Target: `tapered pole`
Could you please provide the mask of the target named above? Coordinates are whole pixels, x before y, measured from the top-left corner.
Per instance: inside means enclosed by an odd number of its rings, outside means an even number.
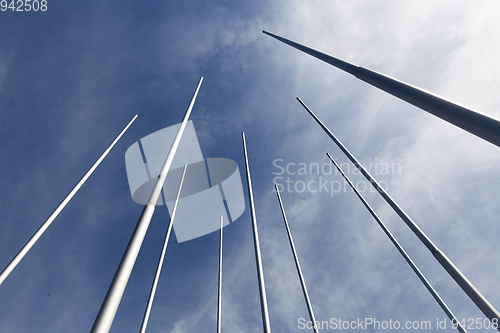
[[[91,167],[63,200],[36,232],[0,274],[0,286],[3,282],[33,246],[63,209],[69,202],[85,182],[99,165],[118,141],[128,129],[139,115],[135,115],[132,119],[102,154],[96,162]]]
[[[253,235],[257,269],[262,315],[264,333],[271,333],[269,318],[267,300],[264,278],[261,256],[259,238],[256,220],[254,202],[252,186],[250,173],[247,152],[245,136],[244,132],[242,132],[242,137],[244,152],[246,171],[248,192],[250,205],[250,209],[252,224]]]
[[[91,330],[91,333],[108,333],[112,324],[117,310],[126,287],[144,238],[151,220],[160,194],[176,151],[187,123],[197,95],[203,79],[201,78],[189,105],[183,120],[177,132],[157,180],[147,203],[144,208],[117,270],[113,279]]]
[[[154,279],[148,300],[147,306],[144,314],[143,319],[140,330],[140,333],[145,333],[147,326],[150,314],[156,291],[164,260],[171,231],[173,225],[178,203],[180,196],[188,164],[185,164],[181,178],[178,190],[168,225],[167,230],[164,241],[161,254],[158,263]]]
[[[428,281],[423,274],[405,251],[390,231],[361,194],[336,162],[328,152],[327,155],[340,173],[354,191],[363,204],[368,210],[391,241],[425,286],[452,322],[452,323],[460,332],[465,333],[467,332],[446,304]]]
[[[312,306],[310,300],[305,282],[296,251],[291,232],[289,226],[284,208],[278,187],[275,183],[275,188],[280,206],[283,218],[287,232],[289,241],[294,259],[301,285],[304,297],[308,310],[309,315],[312,325],[313,330],[315,333],[319,333],[319,329],[317,327],[315,318]]]
[[[323,129],[327,135],[328,135],[372,185],[400,217],[435,257],[435,258],[476,305],[493,324],[497,324],[497,329],[500,330],[500,315],[498,312],[464,275],[452,262],[429,238],[415,223],[380,185],[371,175],[335,136],[319,119],[297,96],[297,99],[300,103],[309,113]]]
[[[281,37],[263,30],[263,33],[306,53],[314,57],[353,75],[359,79],[413,105],[436,116],[497,146],[500,146],[500,121],[477,111],[458,104],[440,96],[366,68],[357,66]]]
[[[219,263],[218,284],[218,297],[217,318],[217,333],[221,333],[222,308],[222,255],[223,233],[223,215],[221,215],[220,218],[220,237],[219,258]]]

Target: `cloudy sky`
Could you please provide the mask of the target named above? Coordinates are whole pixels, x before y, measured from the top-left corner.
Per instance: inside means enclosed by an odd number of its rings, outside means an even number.
[[[460,319],[485,321],[482,314],[391,209],[366,184],[345,157],[294,99],[299,96],[378,179],[385,182],[389,192],[424,231],[440,247],[494,306],[500,309],[499,265],[500,235],[498,196],[500,149],[261,33],[264,29],[361,66],[376,70],[499,118],[500,4],[496,1],[247,1],[113,1],[57,2],[49,0],[47,12],[0,11],[0,270],[4,268],[135,113],[139,118],[35,246],[0,287],[0,332],[89,332],[143,207],[131,200],[123,155],[130,145],[150,133],[180,122],[200,76],[205,78],[191,116],[204,156],[234,159],[244,171],[241,131],[246,133],[253,182],[272,330],[276,332],[301,332],[299,320],[308,317],[273,186],[275,182],[284,186],[282,196],[317,319],[321,321],[373,318],[379,321],[431,321],[433,330],[446,316],[391,243],[338,174],[330,174],[328,165],[318,172],[309,165],[329,163],[325,153],[330,152],[343,166],[436,289]],[[216,328],[218,233],[179,244],[171,238],[147,332],[213,332]],[[225,230],[223,309],[223,332],[260,332],[262,327],[249,209]],[[155,214],[110,332],[138,332],[169,216],[162,206]],[[319,179],[330,187],[319,192]]]

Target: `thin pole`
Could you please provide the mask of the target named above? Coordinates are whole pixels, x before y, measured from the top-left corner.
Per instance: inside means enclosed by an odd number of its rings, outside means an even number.
[[[421,272],[390,231],[361,194],[329,153],[326,154],[340,173],[354,191],[363,204],[375,219],[384,232],[395,246],[431,294],[452,322],[452,323],[460,332],[464,333],[468,332],[462,327],[459,321],[455,316],[432,286]]]
[[[263,30],[263,33],[306,53],[346,72],[353,75],[359,79],[392,95],[436,116],[497,146],[500,146],[500,121],[477,111],[458,104],[440,96],[366,68],[357,66],[281,37]]]
[[[149,318],[151,310],[157,287],[165,256],[169,239],[175,216],[177,208],[178,203],[180,196],[185,175],[187,168],[188,164],[185,164],[181,178],[173,209],[170,218],[166,234],[164,241],[160,258],[157,267],[154,279],[148,300],[147,306],[144,314],[143,319],[140,330],[140,333],[145,333]]]
[[[297,96],[297,99],[300,103],[309,113],[351,161],[400,217],[421,241],[425,245],[435,258],[476,305],[491,322],[496,324],[500,323],[500,314],[474,286],[456,266],[452,262],[428,237],[403,210],[358,161],[324,124],[319,119]],[[500,330],[500,326],[497,325],[496,329]]]
[[[102,154],[99,158],[85,174],[64,199],[28,241],[7,266],[3,270],[0,275],[0,286],[4,281],[37,241],[51,224],[63,209],[69,202],[102,161],[122,136],[136,119],[139,115],[135,115],[132,119]]]
[[[257,225],[256,220],[254,203],[250,172],[249,168],[246,144],[245,135],[242,131],[242,136],[244,152],[246,171],[248,192],[250,205],[250,209],[252,224],[253,235],[257,269],[262,315],[264,333],[270,333],[271,331],[270,327],[268,309],[264,278],[261,256],[259,239]]]
[[[280,206],[283,218],[287,232],[289,241],[294,258],[295,263],[301,284],[302,289],[308,310],[310,319],[312,323],[312,328],[315,333],[320,333],[317,327],[315,318],[313,310],[307,290],[305,282],[300,265],[298,257],[293,240],[292,236],[286,216],[279,190],[277,185],[275,183],[275,188]]]
[[[218,284],[218,298],[217,319],[217,333],[221,333],[221,323],[222,317],[221,319],[222,311],[222,255],[223,233],[223,215],[221,215],[220,218],[220,237],[219,258],[219,263]]]
[[[117,270],[106,295],[90,333],[108,333],[111,327],[117,310],[126,287],[144,238],[153,215],[158,199],[183,133],[203,79],[203,76],[199,82],[182,122],[178,130],[169,152],[147,203],[144,208]]]

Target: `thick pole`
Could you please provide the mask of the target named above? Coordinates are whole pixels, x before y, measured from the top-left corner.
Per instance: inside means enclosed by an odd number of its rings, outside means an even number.
[[[91,333],[108,333],[110,329],[133,268],[144,238],[153,215],[158,199],[183,133],[203,79],[201,78],[189,105],[183,120],[178,130],[169,152],[147,203],[141,215],[110,286],[91,330]]]
[[[221,215],[220,218],[220,237],[219,258],[219,262],[218,283],[218,297],[217,318],[217,333],[221,333],[222,308],[222,257],[223,235],[223,215]]]
[[[456,266],[452,262],[429,238],[402,209],[371,175],[358,161],[336,137],[303,102],[297,96],[297,99],[300,103],[318,123],[326,133],[344,153],[393,209],[435,257],[435,258],[469,297],[493,324],[497,324],[497,329],[500,330],[500,314],[474,286]]]
[[[140,333],[145,333],[147,326],[150,314],[156,291],[164,260],[170,235],[174,220],[177,208],[178,203],[180,196],[185,175],[187,168],[187,164],[185,164],[181,178],[173,209],[170,218],[166,234],[164,241],[160,258],[157,267],[154,279],[148,300],[147,306],[145,312],[141,326]]]
[[[353,75],[359,79],[411,104],[440,118],[497,146],[500,146],[500,121],[493,118],[427,91],[366,68],[357,66],[333,57],[318,51],[265,31],[263,33],[321,60],[346,72]]]
[[[31,238],[5,268],[0,275],[0,286],[17,265],[23,258],[51,224],[58,215],[69,202],[106,156],[122,136],[136,119],[139,115],[135,115],[133,118],[102,154],[99,158],[86,173],[57,207]]]
[[[312,325],[313,331],[316,333],[320,333],[317,327],[315,318],[313,310],[307,290],[307,289],[298,258],[292,236],[287,219],[282,201],[279,190],[277,185],[275,183],[275,188],[280,206],[283,218],[287,232],[289,241],[294,259],[297,270],[298,275],[300,280],[303,293],[308,310],[309,315]]]
[[[390,231],[361,194],[329,153],[327,155],[340,173],[354,191],[363,204],[374,218],[387,236],[388,236],[397,249],[419,278],[452,322],[452,325],[456,327],[460,332],[465,333],[467,332],[446,304],[428,281],[423,274],[405,251]]]
[[[242,131],[242,136],[244,152],[246,171],[248,192],[250,205],[250,209],[252,224],[253,235],[257,269],[262,315],[264,333],[271,333],[269,318],[267,300],[264,278],[261,256],[259,239],[257,226],[255,212],[253,193],[250,172],[249,168],[246,144],[245,135]]]

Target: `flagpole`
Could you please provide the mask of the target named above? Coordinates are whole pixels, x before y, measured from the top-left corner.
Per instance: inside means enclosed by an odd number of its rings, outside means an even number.
[[[363,204],[374,218],[385,233],[417,275],[421,281],[425,286],[452,322],[452,323],[461,333],[465,333],[467,332],[456,317],[425,277],[399,243],[375,212],[362,195],[357,189],[330,154],[328,152],[327,155],[340,173],[354,191]]]
[[[252,224],[253,235],[257,269],[259,287],[261,307],[264,333],[271,333],[269,318],[267,300],[264,278],[261,256],[259,239],[256,220],[254,202],[252,186],[248,160],[245,136],[244,132],[242,132],[242,137],[244,152],[246,171],[248,192],[250,205],[250,209]]]
[[[217,333],[221,333],[222,309],[222,257],[223,235],[223,215],[221,215],[220,218],[220,237],[219,258],[219,263],[218,284],[218,298],[217,319]]]
[[[435,257],[435,258],[462,289],[490,321],[497,324],[497,329],[500,330],[500,314],[453,263],[429,238],[415,223],[380,185],[371,175],[335,136],[304,103],[297,96],[297,99],[300,103],[309,113],[323,129],[326,133],[344,153],[393,209]]]
[[[200,80],[176,135],[148,201],[144,208],[117,270],[106,295],[90,333],[108,333],[111,327],[137,257],[154,212],[155,206],[157,202],[172,162],[188,120],[203,79],[203,76]]]
[[[142,324],[141,323],[140,333],[145,333],[147,327],[150,314],[156,291],[164,260],[171,231],[173,225],[178,203],[180,196],[188,164],[185,164],[181,178],[178,190],[170,218],[160,257],[158,263],[154,279],[148,300],[147,306],[144,314]]]
[[[265,31],[263,33],[310,55],[350,74],[361,80],[417,107],[495,145],[500,147],[500,121],[477,111],[466,107],[427,91],[366,68],[357,66],[326,54]]]
[[[280,206],[283,218],[287,232],[289,241],[293,255],[295,263],[301,284],[302,289],[312,325],[313,331],[316,333],[320,333],[317,327],[315,318],[313,310],[307,290],[307,289],[298,258],[292,236],[287,219],[282,201],[279,190],[277,185],[275,183],[275,188]]]
[[[28,241],[12,260],[3,270],[0,275],[0,286],[33,246],[60,213],[73,197],[90,176],[103,160],[118,141],[128,129],[139,115],[135,115],[132,119],[102,154],[99,158],[85,174],[69,193],[40,227],[32,237]]]

